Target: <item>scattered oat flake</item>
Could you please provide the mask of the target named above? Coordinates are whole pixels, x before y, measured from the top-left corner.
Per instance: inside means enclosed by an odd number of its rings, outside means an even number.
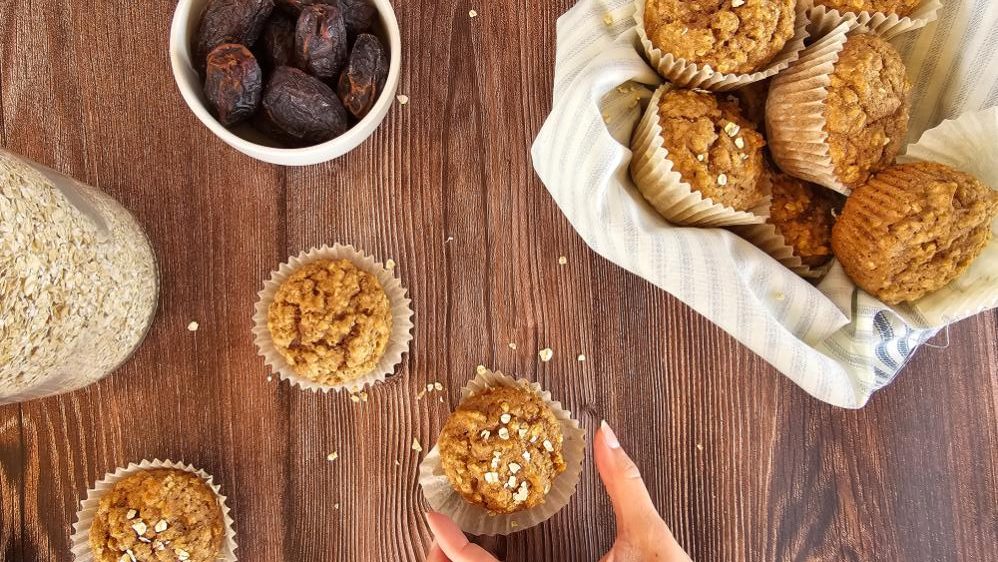
[[[168,529],[168,524],[166,520],[160,520],[155,524],[154,531],[157,533],[162,533]]]
[[[335,452],[330,452],[327,456],[327,461],[334,461],[338,459],[338,453],[334,451]]]
[[[340,506],[340,504],[339,503],[335,503],[333,507],[334,507],[335,510],[339,510]]]
[[[469,16],[470,18],[474,18],[478,16],[478,14],[476,10],[472,9],[473,10],[469,10]]]
[[[176,549],[175,552],[179,560],[182,562],[186,561],[190,559],[190,556],[188,552],[184,550],[180,549]]]
[[[445,239],[445,243],[448,243],[454,240],[454,238],[453,236],[449,236]]]
[[[702,451],[703,449],[703,445],[698,443],[697,442],[696,447],[698,451]]]
[[[476,368],[476,373],[480,375],[482,375],[486,374],[488,370],[485,366],[480,364]]]
[[[509,342],[508,347],[512,350],[516,350],[517,348],[517,344],[513,342]]]
[[[428,392],[432,392],[434,388],[433,383],[428,383],[426,386],[427,393]]]
[[[273,378],[271,375],[268,375],[266,378],[266,379],[268,382],[272,382]]]
[[[443,386],[442,383],[438,382],[434,382],[436,383],[433,383],[434,387],[434,390],[438,391],[442,391],[443,390]]]
[[[187,327],[188,331],[194,332],[198,330],[199,328],[199,323],[195,321],[191,321],[188,325]]]
[[[408,104],[409,100],[409,96],[402,94],[400,94],[395,97],[400,105],[404,105]]]
[[[385,264],[385,268],[390,271],[395,269],[396,265],[396,261],[390,258],[386,260]]]
[[[778,301],[782,301],[785,300],[785,296],[782,292],[778,292],[774,294],[774,298]]]
[[[368,393],[365,391],[361,391],[359,394],[361,401],[366,402],[368,401]]]
[[[135,531],[137,535],[144,535],[147,530],[147,525],[141,520],[131,525],[131,528]]]
[[[417,438],[416,440],[414,437],[411,449],[417,452],[421,452],[423,449],[420,443]]]
[[[746,0],[732,0],[730,5],[734,8],[740,7],[740,6],[744,5]]]
[[[126,519],[129,520],[133,519],[136,516],[137,512],[135,509],[129,509],[126,513]]]
[[[583,362],[586,361],[586,357],[584,354],[580,354],[576,357],[579,362]]]
[[[512,529],[513,528],[518,528],[519,526],[519,524],[515,521],[511,521],[510,525]]]
[[[350,394],[350,399],[352,402],[359,403],[360,401],[360,397],[356,394]]]
[[[558,259],[559,266],[560,265],[566,265],[567,263],[567,257],[565,256],[560,256]]]
[[[717,183],[719,186],[723,186],[727,185],[728,181],[727,175],[722,173],[718,175],[717,179]]]
[[[739,149],[744,149],[745,147],[745,142],[743,138],[741,137],[737,137],[734,141],[735,146]]]
[[[613,25],[614,21],[613,15],[611,13],[607,12],[603,17],[603,21],[607,26]]]
[[[546,362],[550,361],[553,357],[553,350],[547,347],[542,349],[537,353],[539,357],[542,362]]]

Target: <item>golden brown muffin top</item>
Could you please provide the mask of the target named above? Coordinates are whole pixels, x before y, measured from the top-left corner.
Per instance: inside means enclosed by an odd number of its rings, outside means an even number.
[[[902,16],[907,16],[918,6],[921,0],[814,0],[814,5],[823,5],[830,9],[835,9],[840,12],[880,12]]]
[[[562,453],[564,439],[560,424],[552,411],[537,394],[527,387],[495,387],[467,398],[447,421],[438,442],[443,468],[452,486],[469,502],[480,505],[494,513],[511,513],[533,507],[543,502],[555,478],[567,468]]]
[[[784,48],[786,42],[794,35],[795,14],[795,0],[646,0],[644,22],[647,34],[653,45],[664,52],[698,65],[708,65],[718,73],[750,73],[763,68]]]
[[[906,75],[906,69],[897,50],[881,38],[871,35],[852,35],[845,44],[832,73],[825,108],[826,129],[829,134],[828,142],[836,176],[846,187],[853,188],[866,182],[871,174],[893,163],[902,145],[908,126],[911,85]]]
[[[831,235],[837,209],[841,207],[840,197],[835,192],[782,173],[773,173],[771,177],[772,181],[771,222],[775,225],[795,254],[806,266],[814,268],[827,264],[832,259]]]
[[[835,254],[847,273],[857,285],[889,304],[915,300],[944,286],[968,268],[990,239],[992,222],[998,213],[998,193],[972,176],[939,163],[920,162],[893,166],[877,174],[866,184],[857,188],[848,199],[834,228],[832,241]]]
[[[192,562],[214,562],[220,553],[224,534],[223,514],[213,491],[199,476],[186,471],[175,469],[151,469],[138,471],[123,478],[101,497],[90,531],[89,541],[96,562],[174,562],[186,560]]]
[[[661,96],[659,106],[659,119],[662,129],[663,145],[676,170],[691,187],[716,203],[729,206],[740,211],[746,211],[760,204],[765,197],[764,186],[760,180],[764,169],[763,150],[766,141],[739,112],[737,100],[721,100],[715,95],[704,92],[677,89],[667,91]]]
[[[389,300],[378,279],[347,260],[314,260],[302,266],[280,285],[268,310],[268,328],[275,346],[298,375],[321,384],[341,384],[361,377],[371,372],[384,354],[392,328],[392,318]]]

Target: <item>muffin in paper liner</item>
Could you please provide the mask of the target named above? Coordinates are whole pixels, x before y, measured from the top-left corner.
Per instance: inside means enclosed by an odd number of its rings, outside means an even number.
[[[701,66],[676,57],[655,47],[648,36],[644,23],[645,0],[635,0],[635,10],[634,17],[638,36],[650,65],[664,78],[678,86],[689,88],[698,88],[716,91],[727,91],[774,76],[795,61],[805,46],[805,42],[808,38],[808,21],[805,8],[798,3],[794,28],[794,35],[786,43],[783,48],[763,70],[745,74],[716,72],[708,65]]]
[[[998,146],[998,106],[987,109],[964,114],[925,132],[915,144],[909,146],[905,155],[898,158],[899,162],[930,161],[947,165],[974,176],[992,189],[998,189],[998,164],[995,159],[993,147]],[[998,218],[992,224],[992,237],[982,252],[966,271],[944,287],[917,300],[897,307],[903,311],[912,311],[928,326],[942,326],[993,308],[998,308]]]
[[[807,265],[795,254],[792,246],[786,242],[784,237],[773,223],[769,222],[770,212],[767,208],[765,215],[766,223],[732,226],[731,230],[763,251],[799,276],[808,279],[819,279],[827,273],[831,266],[831,260],[826,264],[820,267],[811,267]],[[768,173],[764,175],[764,181],[768,184],[772,184]],[[771,192],[771,187],[766,189]]]
[[[782,170],[791,175],[834,190],[848,196],[852,190],[837,179],[828,144],[824,108],[833,69],[848,38],[848,33],[858,27],[855,22],[846,21],[807,48],[792,66],[775,77],[771,85],[766,107],[767,140],[771,154]]]
[[[908,16],[902,16],[880,12],[847,12],[841,13],[836,9],[831,9],[823,5],[814,5],[814,0],[800,0],[800,4],[807,9],[807,16],[810,21],[809,30],[812,37],[821,37],[831,32],[844,21],[864,27],[872,33],[879,35],[886,39],[890,39],[900,34],[925,27],[929,23],[937,19],[939,10],[942,6],[941,0],[923,0]]]
[[[708,227],[764,223],[770,202],[767,196],[759,205],[748,211],[740,211],[728,206],[716,203],[691,187],[673,167],[663,143],[658,107],[661,95],[671,87],[667,84],[658,88],[649,102],[646,110],[634,133],[632,144],[633,155],[630,166],[632,178],[646,200],[665,218],[673,224]]]
[[[279,378],[306,390],[328,392],[329,390],[355,392],[384,380],[393,373],[403,356],[409,349],[413,328],[411,302],[399,279],[380,262],[349,245],[336,244],[332,247],[324,246],[305,251],[283,263],[275,270],[258,295],[253,318],[255,343],[265,362]],[[280,285],[299,268],[308,263],[319,260],[335,260],[346,259],[362,270],[376,277],[388,297],[392,319],[392,328],[386,348],[374,369],[362,377],[339,384],[322,384],[298,375],[276,348],[272,340],[268,324],[268,310]]]
[[[233,520],[230,515],[230,509],[225,503],[227,498],[221,494],[221,487],[213,482],[213,477],[204,471],[188,464],[166,460],[152,459],[130,464],[126,467],[118,468],[112,473],[108,473],[91,487],[82,501],[73,526],[74,531],[70,539],[72,552],[76,562],[88,562],[94,560],[94,555],[89,542],[90,531],[101,497],[113,488],[116,483],[127,476],[143,470],[165,468],[182,470],[196,475],[204,481],[213,491],[217,499],[223,516],[224,536],[218,561],[233,562],[237,560],[235,553],[237,547]]]
[[[560,423],[564,437],[563,452],[567,469],[557,476],[543,503],[532,508],[509,514],[495,514],[480,506],[469,502],[453,488],[443,469],[438,446],[432,448],[420,464],[419,482],[426,498],[432,509],[450,517],[464,531],[477,535],[506,535],[535,526],[549,519],[568,504],[581,478],[582,465],[585,454],[585,432],[577,421],[571,418],[571,412],[565,409],[537,384],[523,379],[516,380],[500,372],[485,371],[480,373],[462,389],[462,402],[476,392],[499,386],[510,387],[525,386],[537,393],[544,402],[549,406]]]

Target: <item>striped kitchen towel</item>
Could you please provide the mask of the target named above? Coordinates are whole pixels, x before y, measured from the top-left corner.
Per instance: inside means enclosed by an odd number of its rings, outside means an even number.
[[[927,302],[891,308],[855,287],[837,263],[816,288],[727,230],[678,227],[667,223],[646,203],[629,178],[629,137],[653,88],[661,81],[644,61],[634,28],[633,0],[582,0],[559,19],[552,109],[531,150],[537,173],[578,233],[594,251],[670,293],[724,329],[819,400],[847,408],[863,407],[874,391],[891,382],[915,350],[949,323],[998,305],[998,242],[993,241],[973,269]],[[930,127],[963,114],[964,125],[989,128],[998,143],[998,109],[972,113],[998,104],[998,3],[987,0],[946,0],[936,23],[893,40],[906,57],[915,89],[909,140],[917,139]],[[977,175],[992,187],[998,186],[998,164],[993,154],[971,165],[949,162]],[[940,133],[956,134],[969,128],[950,121],[939,128]],[[918,157],[933,158],[931,148]]]

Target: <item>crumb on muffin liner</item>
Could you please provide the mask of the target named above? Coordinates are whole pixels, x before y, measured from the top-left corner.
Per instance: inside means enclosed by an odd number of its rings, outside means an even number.
[[[747,211],[740,211],[726,205],[716,203],[711,199],[705,197],[684,180],[668,158],[668,150],[663,146],[662,131],[659,116],[659,102],[661,95],[671,87],[667,84],[658,88],[649,102],[644,114],[635,130],[631,147],[633,152],[630,167],[632,178],[641,193],[657,212],[670,222],[678,225],[714,227],[764,223],[771,200],[768,196],[757,206]]]
[[[831,32],[839,25],[844,22],[849,22],[862,26],[871,32],[886,39],[890,39],[902,33],[919,29],[938,18],[938,12],[942,5],[941,0],[923,0],[908,16],[879,12],[849,12],[841,13],[836,9],[830,9],[823,5],[814,6],[814,0],[801,0],[800,4],[807,9],[807,16],[810,21],[809,30],[813,37],[821,37]]]
[[[795,63],[772,80],[766,107],[767,141],[773,158],[785,173],[831,189],[847,196],[852,191],[837,178],[829,149],[824,109],[833,70],[850,32],[858,27],[855,22],[846,21],[841,23],[831,32],[809,46]]]
[[[808,36],[808,21],[805,8],[799,4],[796,9],[796,17],[793,35],[765,69],[747,74],[715,72],[708,64],[702,67],[664,52],[653,45],[645,29],[644,18],[646,0],[635,0],[635,9],[634,18],[639,39],[649,63],[664,78],[678,86],[688,88],[698,88],[715,91],[727,91],[774,76],[795,61],[803,50]]]
[[[926,161],[944,164],[971,175],[994,190],[998,190],[998,169],[993,156],[994,146],[998,145],[998,106],[979,111],[965,113],[954,119],[944,121],[936,127],[925,132],[916,143],[908,146],[906,154],[898,158],[899,163]],[[998,217],[992,223],[992,237],[981,253],[968,269],[945,286],[913,302],[900,305],[896,308],[913,309],[926,325],[939,327],[998,307]]]
[[[413,328],[411,302],[400,280],[380,262],[349,245],[336,244],[332,247],[324,246],[306,251],[290,258],[275,271],[258,294],[253,321],[254,342],[265,362],[279,378],[303,389],[318,392],[338,391],[357,392],[384,380],[393,374],[403,355],[409,351]],[[268,311],[278,289],[294,272],[305,264],[319,260],[335,260],[346,259],[362,270],[377,278],[388,298],[392,317],[392,327],[388,343],[382,356],[373,370],[360,378],[335,385],[319,383],[297,374],[273,343],[268,325]]]
[[[475,535],[508,535],[537,525],[549,519],[568,504],[581,478],[582,465],[585,455],[585,431],[566,409],[538,384],[522,379],[516,380],[500,372],[485,371],[476,375],[462,390],[461,398],[462,402],[474,393],[495,387],[512,387],[525,386],[537,393],[558,419],[564,436],[563,452],[567,469],[557,476],[543,503],[532,508],[509,514],[495,514],[480,506],[470,503],[453,488],[443,469],[438,445],[434,445],[420,464],[419,479],[424,495],[432,509],[450,517],[462,530]]]
[[[213,491],[218,501],[223,516],[224,536],[218,561],[237,562],[234,522],[230,514],[230,509],[226,504],[226,497],[221,494],[221,487],[213,482],[213,476],[188,464],[166,460],[153,459],[130,464],[108,473],[88,490],[86,496],[81,502],[70,539],[74,562],[86,562],[94,560],[94,555],[89,542],[90,531],[101,497],[113,488],[116,483],[127,476],[143,470],[165,468],[182,470],[196,475],[204,481]]]

